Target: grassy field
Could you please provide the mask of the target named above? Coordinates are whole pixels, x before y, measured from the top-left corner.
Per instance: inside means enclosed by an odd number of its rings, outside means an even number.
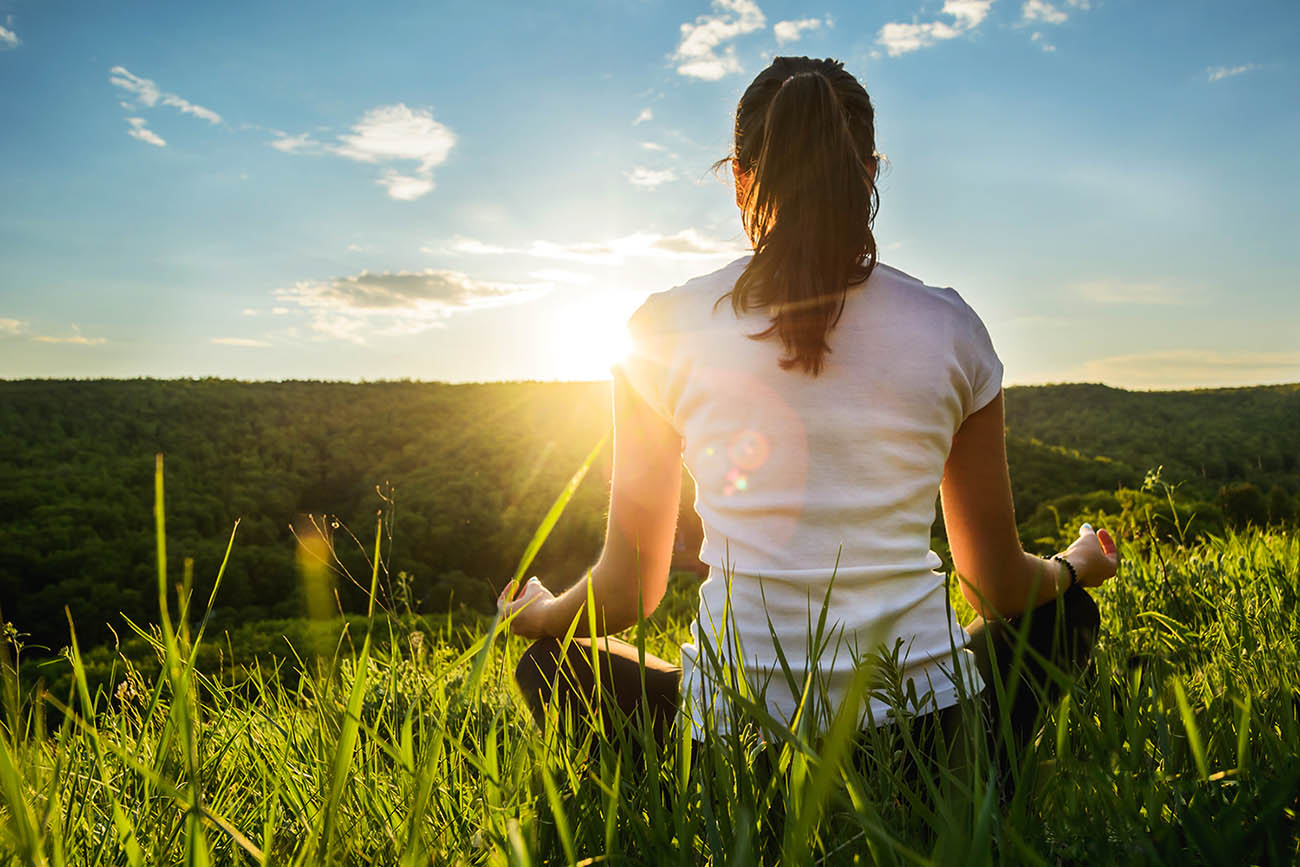
[[[1047,716],[1038,741],[1013,757],[1014,793],[1004,804],[977,736],[975,766],[962,770],[920,764],[910,776],[899,771],[915,747],[901,731],[878,729],[869,752],[855,752],[853,717],[841,714],[823,737],[771,731],[761,747],[756,735],[760,714],[741,715],[755,722],[699,748],[684,727],[664,754],[637,749],[650,735],[632,724],[597,729],[582,739],[533,725],[509,677],[525,643],[494,630],[376,611],[287,658],[295,678],[259,664],[200,667],[203,649],[225,640],[205,633],[203,613],[177,608],[191,577],[158,574],[159,624],[137,630],[157,656],[152,672],[121,655],[104,688],[93,688],[74,632],[63,666],[69,689],[47,691],[20,675],[21,636],[9,629],[5,650],[4,721],[0,751],[0,863],[33,864],[560,864],[1293,863],[1300,857],[1300,543],[1294,533],[1256,531],[1180,546],[1134,535],[1124,545],[1121,575],[1095,594],[1104,617],[1095,673]],[[679,593],[664,612],[628,636],[670,659],[685,634],[690,593]],[[159,563],[166,562],[160,510]],[[371,592],[383,566],[375,557]]]

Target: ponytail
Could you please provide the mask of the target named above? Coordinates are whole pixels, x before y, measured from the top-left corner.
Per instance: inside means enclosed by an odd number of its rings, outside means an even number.
[[[827,337],[842,313],[848,287],[866,279],[875,266],[877,250],[871,227],[876,209],[874,134],[871,104],[860,85],[834,61],[779,58],[746,91],[737,114],[737,162],[752,179],[741,203],[745,230],[754,245],[754,256],[728,295],[735,313],[765,308],[772,314],[768,329],[751,337],[755,339],[779,338],[785,351],[779,366],[818,375],[830,348]],[[791,66],[804,67],[785,74]]]

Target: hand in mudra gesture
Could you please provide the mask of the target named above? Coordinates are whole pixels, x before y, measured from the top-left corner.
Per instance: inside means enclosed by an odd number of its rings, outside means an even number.
[[[1069,562],[1074,568],[1077,574],[1079,583],[1085,587],[1098,587],[1117,573],[1119,560],[1116,542],[1105,528],[1096,532],[1090,524],[1084,523],[1080,528],[1080,535],[1060,556]]]
[[[533,576],[523,584],[522,591],[514,598],[508,598],[518,586],[514,581],[509,582],[498,599],[498,609],[501,617],[507,621],[511,632],[525,638],[534,639],[549,635],[549,610],[555,600],[555,596],[543,585],[537,577]]]

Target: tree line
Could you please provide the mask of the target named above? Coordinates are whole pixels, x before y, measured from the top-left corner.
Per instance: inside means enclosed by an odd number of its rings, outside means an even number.
[[[195,599],[206,600],[237,518],[239,525],[215,615],[229,622],[302,616],[308,602],[294,534],[328,536],[335,561],[327,603],[348,613],[363,610],[367,552],[374,546],[377,515],[385,514],[383,590],[419,611],[442,611],[462,605],[486,610],[561,488],[611,423],[608,383],[255,383],[221,380],[39,381],[0,381],[0,616],[51,649],[67,642],[67,608],[86,644],[109,640],[119,611],[139,623],[150,622],[157,607],[152,508],[154,454],[165,454],[169,574],[181,576],[184,558],[193,558]],[[1300,484],[1300,386],[1284,386],[1169,393],[1136,393],[1096,386],[1069,385],[1007,389],[1008,452],[1022,536],[1030,546],[1060,530],[1061,518],[1079,511],[1128,508],[1149,469],[1158,465],[1209,532],[1233,524],[1294,521]],[[610,465],[608,449],[592,468],[533,566],[539,574],[577,576],[596,559],[603,537]],[[701,531],[691,508],[692,485],[685,479],[675,567],[695,569]]]

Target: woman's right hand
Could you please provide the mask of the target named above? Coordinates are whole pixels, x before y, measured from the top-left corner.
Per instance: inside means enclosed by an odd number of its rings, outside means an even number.
[[[508,582],[498,600],[498,611],[513,633],[529,639],[537,639],[550,635],[549,611],[556,598],[540,581],[537,577],[533,576],[524,583],[521,592],[513,580]],[[516,598],[508,598],[516,592],[520,592]]]
[[[1074,567],[1080,584],[1086,587],[1098,587],[1116,574],[1119,560],[1117,547],[1115,541],[1105,529],[1094,531],[1090,524],[1085,523],[1080,528],[1080,535],[1061,556]]]

